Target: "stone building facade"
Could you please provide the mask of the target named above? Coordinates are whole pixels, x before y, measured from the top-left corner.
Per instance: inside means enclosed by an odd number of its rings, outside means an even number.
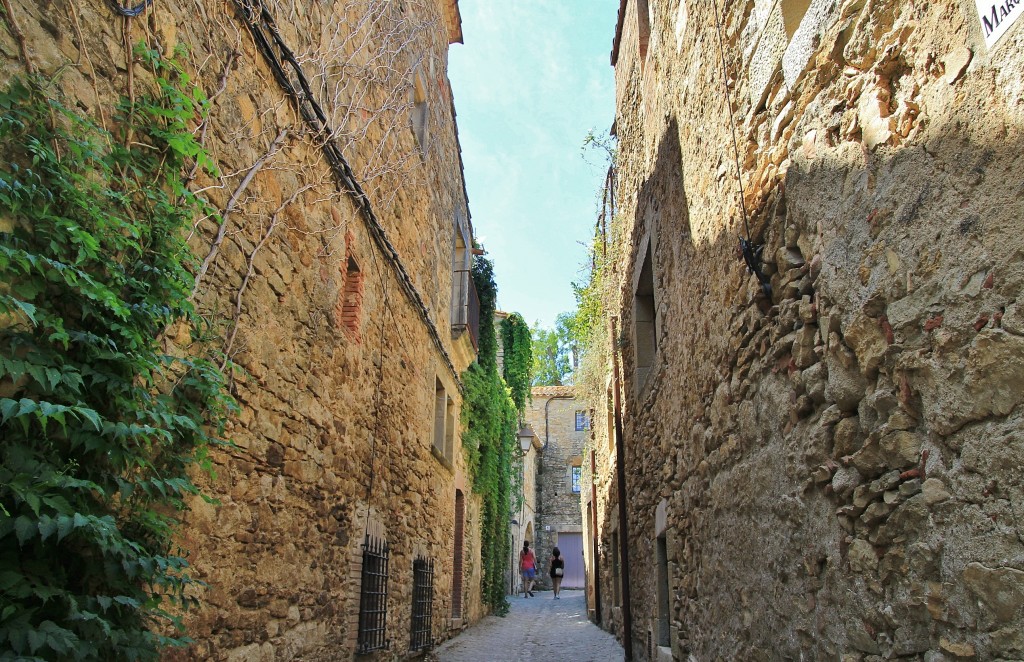
[[[538,564],[538,589],[551,589],[551,583],[548,571],[552,549],[558,546],[566,561],[565,578],[562,584],[567,588],[582,588],[584,583],[580,494],[582,483],[582,454],[589,435],[590,421],[589,411],[577,400],[572,386],[542,386],[531,389],[531,402],[527,405],[526,422],[536,434],[540,447],[536,455],[534,472],[536,476],[535,490],[536,510],[534,518],[534,543]]]
[[[510,594],[520,594],[522,590],[522,576],[518,570],[519,554],[523,547],[523,542],[529,542],[532,549],[536,549],[537,507],[537,472],[539,453],[541,449],[541,441],[529,425],[524,425],[519,432],[520,449],[522,453],[520,467],[521,475],[519,481],[521,493],[513,495],[513,501],[511,509],[511,556],[509,564],[509,578],[508,587]]]
[[[238,367],[231,386],[242,411],[228,424],[233,446],[212,452],[215,477],[204,481],[215,503],[194,498],[181,535],[196,577],[207,583],[199,608],[184,616],[192,648],[169,653],[169,658],[215,660],[350,659],[361,646],[368,659],[399,659],[414,654],[414,623],[427,646],[484,614],[480,596],[479,501],[471,492],[460,440],[460,373],[476,358],[472,281],[468,274],[472,233],[447,68],[448,45],[462,40],[457,0],[335,0],[324,2],[173,0],[139,4],[137,17],[120,16],[107,0],[61,3],[12,0],[0,37],[0,77],[5,82],[31,68],[57,83],[64,102],[105,123],[120,97],[151,92],[154,76],[131,52],[136,43],[169,55],[179,46],[184,70],[211,101],[208,118],[195,118],[195,130],[218,167],[216,173],[196,172],[193,184],[219,211],[219,219],[198,219],[191,243],[202,264],[195,301],[222,335],[223,350]],[[365,542],[377,550],[387,546],[385,620],[376,643],[360,627]],[[432,601],[413,619],[413,580],[425,583],[432,566]]]
[[[919,659],[1018,659],[1024,656],[1024,486],[1019,475],[1024,456],[1024,238],[1019,171],[1024,167],[1024,31],[1019,20],[996,41],[985,35],[993,23],[1011,24],[1018,8],[959,2],[749,1],[622,0],[612,54],[617,91],[618,195],[624,256],[609,268],[616,290],[608,307],[618,333],[611,344],[623,379],[594,397],[598,554],[589,561],[600,577],[600,619],[620,635],[629,616],[632,659]],[[625,499],[620,503],[614,456],[617,442],[625,447]],[[622,396],[623,438],[610,434],[614,390]],[[765,284],[737,257],[740,238],[758,247],[750,255]],[[626,531],[617,525],[619,507],[626,508]],[[629,543],[625,559],[616,552],[621,536]]]

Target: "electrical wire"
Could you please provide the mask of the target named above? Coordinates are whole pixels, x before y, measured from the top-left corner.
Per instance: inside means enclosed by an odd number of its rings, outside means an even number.
[[[334,138],[327,116],[318,103],[298,61],[277,30],[274,18],[261,0],[233,0],[257,47],[284,92],[294,101],[301,116],[313,133],[322,138],[321,149],[340,187],[348,193],[363,219],[372,238],[391,266],[401,288],[416,310],[428,332],[434,345],[461,391],[462,387],[460,378],[423,300],[402,262],[399,254],[373,209],[368,196],[358,182],[352,169]]]
[[[740,209],[746,236],[739,239],[739,247],[740,253],[749,271],[755,275],[764,294],[770,299],[772,295],[770,280],[763,272],[761,264],[763,255],[763,245],[755,244],[751,236],[748,217],[745,206],[745,194],[738,145],[738,138],[735,119],[728,82],[728,70],[725,54],[723,30],[719,9],[718,0],[713,0],[718,40],[722,66],[722,79],[726,103],[730,121],[731,132],[738,187]]]
[[[109,3],[116,13],[126,17],[132,18],[140,16],[147,8],[153,4],[154,0],[146,0],[136,5],[128,7],[124,7],[116,0],[109,0]]]
[[[713,0],[722,67],[724,92],[730,121],[738,186],[740,195],[739,202],[746,235],[748,240],[750,239],[750,232],[748,220],[745,208],[745,198],[740,161],[736,126],[728,83],[728,73],[724,47],[724,40],[718,4],[717,0]]]

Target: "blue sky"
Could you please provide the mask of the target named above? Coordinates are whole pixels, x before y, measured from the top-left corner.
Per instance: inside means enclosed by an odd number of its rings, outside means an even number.
[[[575,307],[571,282],[579,279],[596,214],[597,193],[607,166],[599,166],[596,153],[582,158],[581,147],[588,131],[607,132],[614,118],[614,80],[609,58],[618,5],[617,0],[459,0],[465,44],[450,47],[449,75],[453,89],[473,225],[495,265],[499,309],[521,313],[528,322],[552,327],[556,315]]]

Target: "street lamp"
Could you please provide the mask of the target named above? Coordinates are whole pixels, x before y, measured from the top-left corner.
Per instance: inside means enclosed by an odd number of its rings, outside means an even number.
[[[523,455],[527,454],[536,436],[530,425],[525,425],[519,429],[518,435],[520,448]]]

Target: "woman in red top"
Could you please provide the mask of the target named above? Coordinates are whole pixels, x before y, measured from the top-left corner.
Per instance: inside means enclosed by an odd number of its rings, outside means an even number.
[[[520,553],[519,561],[519,565],[523,578],[524,597],[533,597],[532,589],[535,581],[536,573],[536,558],[529,546],[529,541],[524,541],[523,548]]]

